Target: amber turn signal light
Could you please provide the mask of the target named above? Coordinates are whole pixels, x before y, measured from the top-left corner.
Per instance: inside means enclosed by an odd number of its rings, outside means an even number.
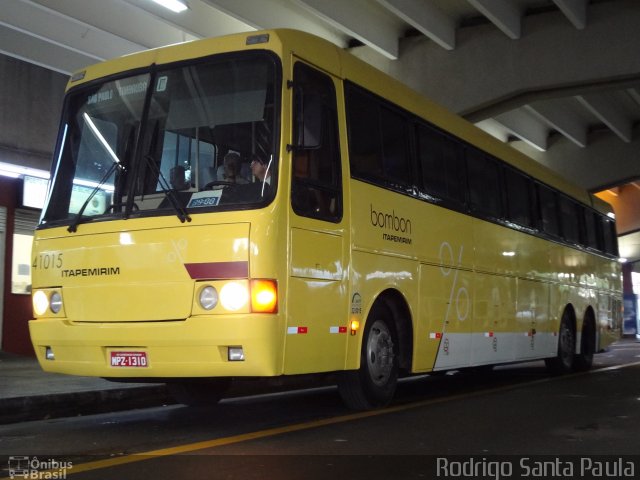
[[[277,283],[275,280],[261,279],[253,279],[251,282],[251,310],[255,313],[277,313]]]

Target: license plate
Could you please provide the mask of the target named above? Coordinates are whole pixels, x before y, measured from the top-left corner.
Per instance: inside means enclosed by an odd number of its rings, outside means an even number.
[[[110,355],[111,367],[148,367],[147,352],[132,351],[112,351]]]

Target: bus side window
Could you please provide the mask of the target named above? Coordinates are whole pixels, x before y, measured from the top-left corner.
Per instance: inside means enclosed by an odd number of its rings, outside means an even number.
[[[504,172],[507,212],[507,217],[508,221],[527,227],[534,227],[531,208],[532,202],[532,190],[530,179],[513,169],[505,167]]]
[[[439,198],[444,198],[446,195],[446,183],[444,173],[442,166],[442,135],[435,130],[422,125],[417,125],[416,133],[417,145],[417,152],[422,174],[422,188],[430,195]]]
[[[498,165],[496,161],[477,150],[469,147],[466,151],[467,168],[470,197],[470,202],[472,211],[477,213],[495,218],[502,218],[500,179]]]
[[[352,176],[386,188],[403,190],[403,188],[412,184],[408,137],[409,117],[407,113],[391,106],[388,102],[346,83],[346,101],[350,163]]]
[[[604,216],[602,219],[603,231],[604,245],[604,249],[605,253],[612,255],[618,256],[618,251],[616,237],[615,223]]]
[[[407,123],[406,118],[395,111],[381,106],[379,111],[382,136],[382,153],[384,173],[384,177],[389,182],[393,184],[408,185],[410,176],[408,160],[406,132],[407,132]]]
[[[291,203],[293,211],[299,215],[338,223],[342,217],[342,195],[340,157],[337,127],[336,95],[333,83],[329,77],[298,61],[294,68],[294,86],[303,90],[304,95],[295,95],[295,102],[304,102],[306,98],[313,98],[316,103],[321,98],[322,104],[320,109],[316,109],[321,118],[317,119],[321,123],[318,130],[320,134],[319,143],[311,148],[300,146],[294,147],[292,156]],[[295,105],[293,112],[305,112],[305,105]],[[294,125],[298,126],[304,123],[300,121],[294,121]],[[299,138],[299,132],[294,132],[294,138]]]
[[[596,225],[596,218],[595,213],[583,207],[585,243],[587,247],[594,249],[599,249],[597,232]]]
[[[351,173],[353,177],[379,183],[384,179],[384,166],[380,153],[381,129],[378,112],[379,108],[375,99],[347,83],[346,94],[346,100],[348,131],[349,152],[351,168]]]
[[[466,188],[466,174],[461,144],[434,129],[424,125],[418,124],[416,128],[417,154],[422,174],[422,182],[420,186],[430,195],[441,199],[450,201],[459,208],[465,204]]]
[[[464,156],[464,150],[461,144],[450,137],[444,135],[443,139],[442,150],[443,169],[445,176],[446,191],[447,199],[461,206],[466,203],[467,181],[467,177]]]
[[[576,203],[568,198],[569,197],[560,196],[560,202],[561,223],[563,231],[563,235],[564,239],[573,244],[578,244],[580,240],[579,227],[579,220],[577,207]]]
[[[556,193],[547,187],[539,184],[537,186],[539,205],[539,210],[541,222],[541,227],[542,231],[550,235],[558,237],[560,233],[557,203],[557,197]]]

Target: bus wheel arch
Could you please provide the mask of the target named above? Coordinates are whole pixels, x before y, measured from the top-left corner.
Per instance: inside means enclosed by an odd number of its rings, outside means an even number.
[[[574,361],[574,369],[578,371],[585,371],[591,369],[593,362],[593,357],[597,349],[597,337],[595,317],[595,313],[592,307],[590,305],[585,312],[582,324],[580,344],[580,353],[576,354]]]
[[[410,320],[405,315],[409,310],[401,295],[396,290],[388,290],[379,296],[371,307],[364,326],[360,351],[360,369],[341,372],[338,381],[339,393],[347,406],[355,410],[366,410],[385,406],[391,401],[395,393],[400,369],[410,369],[411,355],[412,330]]]
[[[564,374],[573,370],[576,350],[576,319],[575,310],[572,304],[568,304],[565,308],[562,315],[558,333],[558,339],[557,356],[545,359],[546,366],[549,371],[554,374]]]

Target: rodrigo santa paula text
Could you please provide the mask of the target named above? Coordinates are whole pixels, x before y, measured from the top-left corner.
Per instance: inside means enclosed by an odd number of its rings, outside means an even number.
[[[636,464],[628,459],[608,457],[604,459],[593,457],[570,457],[560,458],[540,457],[536,458],[528,457],[515,458],[511,460],[500,459],[492,460],[485,457],[479,458],[472,457],[466,460],[455,460],[438,456],[436,466],[437,478],[466,478],[499,480],[505,478],[631,478],[635,478]]]

